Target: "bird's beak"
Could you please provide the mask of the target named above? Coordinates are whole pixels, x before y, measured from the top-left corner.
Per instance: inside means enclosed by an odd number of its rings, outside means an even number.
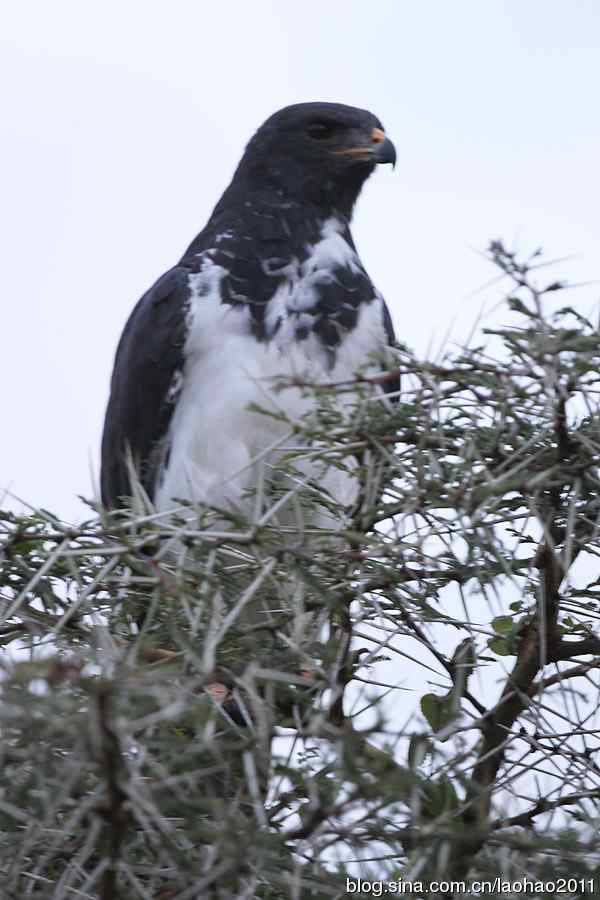
[[[378,128],[373,128],[370,135],[370,143],[342,150],[332,151],[338,155],[343,155],[365,159],[370,159],[379,164],[390,163],[394,168],[396,161],[396,150],[391,140],[387,137],[382,129]]]
[[[394,169],[396,162],[396,151],[393,143],[380,128],[374,128],[371,133],[371,138],[373,143],[374,155],[377,163],[383,164],[390,163]]]

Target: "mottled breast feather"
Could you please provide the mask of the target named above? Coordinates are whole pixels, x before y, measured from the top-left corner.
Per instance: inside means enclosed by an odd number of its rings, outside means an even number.
[[[253,336],[260,341],[270,340],[286,321],[296,340],[304,340],[312,331],[320,338],[333,364],[336,349],[345,334],[356,326],[360,305],[373,301],[378,295],[356,252],[347,221],[333,217],[325,220],[300,216],[298,209],[291,207],[267,213],[251,206],[240,219],[212,235],[213,246],[201,248],[197,239],[181,261],[193,272],[200,272],[208,260],[223,272],[220,288],[222,302],[234,307],[244,303],[249,308]],[[388,313],[385,326],[392,339],[391,322]]]

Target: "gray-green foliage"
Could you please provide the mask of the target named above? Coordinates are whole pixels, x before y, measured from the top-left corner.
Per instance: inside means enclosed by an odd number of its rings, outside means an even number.
[[[549,309],[562,284],[535,285],[537,257],[521,261],[495,243],[489,253],[510,282],[508,325],[489,333],[480,345],[448,353],[437,362],[421,361],[402,346],[390,364],[402,374],[401,400],[391,409],[373,395],[374,384],[390,375],[339,385],[297,385],[317,397],[318,411],[296,427],[277,465],[289,475],[256,498],[250,522],[185,509],[177,520],[142,512],[109,517],[103,512],[72,528],[45,511],[1,514],[0,635],[5,646],[2,709],[1,874],[3,897],[183,900],[207,897],[343,897],[347,878],[380,879],[591,876],[598,868],[598,671],[600,665],[598,556],[600,340],[597,327],[571,308]],[[309,458],[359,473],[363,489],[355,510],[342,510],[302,476]],[[319,532],[310,516],[319,505],[334,513],[342,529]],[[394,681],[413,678],[412,692],[386,684],[396,660]],[[270,513],[285,495],[289,512],[286,519]],[[339,411],[349,392],[356,398],[351,416]]]

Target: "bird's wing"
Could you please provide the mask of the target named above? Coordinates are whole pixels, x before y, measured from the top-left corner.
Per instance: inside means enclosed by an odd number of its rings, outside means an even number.
[[[396,336],[390,312],[385,300],[382,298],[382,304],[383,326],[386,334],[388,345],[392,347],[396,346]],[[399,375],[395,375],[386,380],[383,384],[383,390],[387,393],[394,394],[391,398],[392,402],[398,402],[399,398],[400,385],[400,379]]]
[[[190,270],[180,265],[166,272],[139,301],[128,320],[117,349],[102,440],[101,489],[103,503],[110,507],[117,506],[122,498],[131,496],[131,464],[149,496],[153,496],[157,476],[168,450],[166,443],[169,427],[182,378],[184,344],[186,336],[186,314],[189,297],[188,278]]]

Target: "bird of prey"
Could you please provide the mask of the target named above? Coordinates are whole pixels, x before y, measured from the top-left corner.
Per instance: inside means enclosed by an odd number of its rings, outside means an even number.
[[[311,401],[299,380],[335,383],[353,378],[395,339],[387,306],[371,281],[357,253],[350,230],[353,208],[364,182],[379,163],[395,163],[396,153],[379,120],[369,112],[341,104],[318,102],[292,105],[270,116],[251,139],[233,177],[207,223],[175,267],[166,272],[139,301],[130,316],[118,345],[102,442],[101,492],[104,505],[114,508],[126,503],[133,494],[133,473],[158,511],[173,510],[181,499],[223,508],[240,508],[256,474],[255,459],[265,460],[294,422],[309,409]],[[320,486],[339,502],[349,503],[356,491],[342,471],[325,472]],[[273,379],[289,376],[288,387],[275,389]],[[265,417],[256,406],[286,414]],[[386,392],[399,389],[394,380],[385,383]]]

